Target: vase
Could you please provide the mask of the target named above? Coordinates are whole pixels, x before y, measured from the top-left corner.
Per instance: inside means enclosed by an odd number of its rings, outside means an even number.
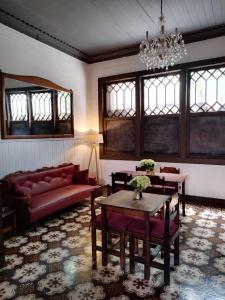
[[[136,200],[142,199],[142,191],[135,191],[134,198]]]

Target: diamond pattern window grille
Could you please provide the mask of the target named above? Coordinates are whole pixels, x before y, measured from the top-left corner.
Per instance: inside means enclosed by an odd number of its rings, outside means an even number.
[[[225,111],[225,67],[221,68],[211,68],[213,69],[195,71],[190,73],[190,112],[194,113],[199,112],[212,112]]]
[[[13,93],[9,95],[10,100],[11,118],[12,121],[26,121],[28,120],[27,103],[27,97],[26,93]]]
[[[177,75],[172,75],[157,77],[146,79],[144,79],[144,115],[148,116],[151,115],[157,115],[178,114],[180,111],[180,78],[179,74],[175,74]]]
[[[70,120],[71,118],[71,94],[68,92],[58,91],[57,94],[58,119],[61,120]]]
[[[48,121],[52,120],[52,112],[51,93],[49,92],[38,92],[36,93],[31,93],[32,110],[32,114],[33,120],[38,121]]]
[[[136,114],[136,106],[135,102],[136,100],[135,81],[126,81],[128,82],[124,82],[112,84],[106,86],[106,116],[109,117],[134,117]]]

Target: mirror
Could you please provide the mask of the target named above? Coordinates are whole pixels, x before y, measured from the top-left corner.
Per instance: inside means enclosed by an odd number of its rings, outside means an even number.
[[[2,122],[2,138],[28,138],[73,137],[73,110],[72,91],[64,88],[46,79],[38,77],[7,74],[2,73],[1,79],[2,93],[1,91],[2,102],[1,112]]]

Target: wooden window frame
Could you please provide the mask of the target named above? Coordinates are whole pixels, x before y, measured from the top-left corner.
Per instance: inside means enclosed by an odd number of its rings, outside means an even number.
[[[0,72],[0,103],[1,125],[1,139],[28,139],[63,138],[73,138],[74,136],[73,108],[73,94],[72,90],[67,89],[56,84],[46,79],[40,77],[30,76],[26,76],[10,74]],[[71,124],[71,133],[64,133],[54,132],[46,134],[25,134],[21,135],[17,134],[8,134],[6,125],[7,115],[5,101],[5,78],[7,78],[27,82],[39,86],[43,88],[47,88],[51,90],[68,92],[71,96],[71,117],[68,119]],[[31,128],[32,123],[45,122],[52,122],[53,124],[52,129],[55,130],[56,126],[64,123],[68,120],[63,120],[58,120],[57,115],[57,110],[58,112],[56,97],[51,97],[52,105],[52,119],[45,121],[37,120],[33,120],[31,102],[30,98],[27,104],[31,106],[28,110],[28,115],[29,128]],[[55,99],[55,103],[53,106],[53,98]],[[30,109],[30,115],[29,113]]]
[[[105,137],[106,135],[104,120],[105,102],[105,90],[104,85],[129,80],[136,80],[136,129],[135,127],[136,135],[136,152],[132,155],[127,155],[124,153],[111,154],[106,152],[106,145],[100,145],[100,159],[125,160],[138,160],[146,158],[147,154],[143,152],[143,105],[144,98],[143,95],[143,86],[142,82],[144,78],[168,75],[174,73],[180,73],[180,107],[179,130],[180,128],[179,137],[179,155],[151,155],[151,158],[160,161],[180,163],[208,164],[225,165],[225,156],[221,157],[217,157],[207,156],[203,157],[190,155],[189,150],[190,131],[189,126],[190,124],[188,106],[190,94],[190,83],[189,76],[190,72],[200,69],[208,69],[214,67],[225,67],[225,56],[216,58],[181,64],[171,67],[169,71],[164,71],[160,70],[154,71],[141,71],[116,75],[107,77],[99,78],[98,81],[99,125],[100,131]],[[209,114],[209,112],[203,112],[203,114]],[[217,114],[217,111],[212,113]]]

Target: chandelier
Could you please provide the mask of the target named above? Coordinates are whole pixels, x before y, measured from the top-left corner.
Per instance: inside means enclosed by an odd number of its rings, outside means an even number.
[[[146,64],[148,70],[153,69],[153,70],[157,68],[161,69],[165,68],[168,69],[168,66],[172,66],[186,55],[186,50],[183,38],[181,33],[179,33],[177,28],[175,29],[175,33],[171,34],[166,34],[165,29],[165,21],[162,8],[162,0],[161,1],[161,14],[159,18],[160,24],[160,33],[159,37],[149,39],[147,30],[146,34],[146,38],[141,42],[139,56],[142,62]]]

